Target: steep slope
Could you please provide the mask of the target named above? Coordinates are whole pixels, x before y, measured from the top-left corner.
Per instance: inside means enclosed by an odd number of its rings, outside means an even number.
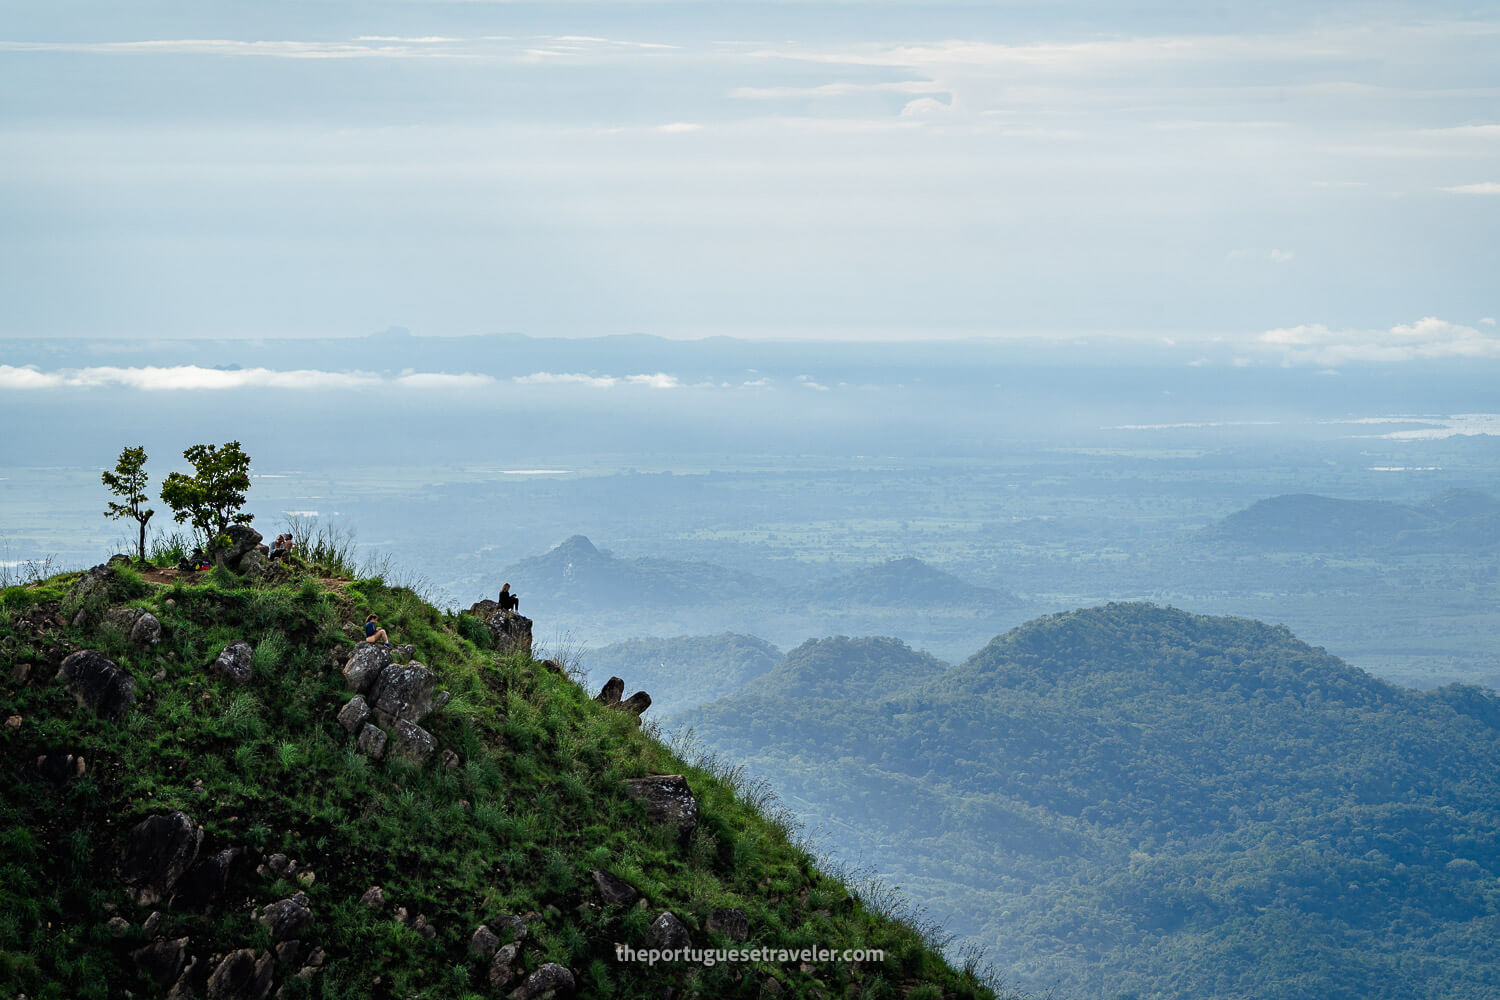
[[[371,580],[329,580],[326,569],[253,584],[224,570],[191,576],[119,565],[0,591],[0,682],[11,714],[0,740],[0,997],[54,998],[175,995],[398,998],[584,996],[993,996],[970,976],[952,970],[919,931],[873,910],[847,885],[822,873],[787,834],[737,795],[733,772],[711,773],[678,758],[640,729],[633,715],[595,703],[557,664],[532,659],[524,620],[439,612],[409,591]],[[615,946],[884,949],[881,959],[806,962],[777,955],[713,964],[619,960]],[[356,624],[373,612],[398,645],[390,650],[361,642]]]
[[[652,696],[655,713],[665,715],[724,697],[771,670],[783,658],[779,648],[754,636],[725,633],[717,635],[634,639],[588,651],[583,664],[592,680],[600,682],[612,675],[628,677],[632,687],[647,690]]]
[[[775,591],[772,583],[761,578],[709,563],[648,558],[622,559],[596,548],[587,537],[575,535],[543,555],[521,561],[506,568],[501,575],[514,583],[529,607],[546,610],[587,608],[634,609],[704,604],[763,597]]]
[[[800,589],[797,595],[810,604],[829,607],[872,606],[911,609],[946,609],[972,608],[990,610],[1012,607],[1021,603],[1015,595],[971,584],[911,556],[888,561],[828,579],[813,582]]]
[[[775,672],[728,699],[686,714],[706,743],[762,772],[844,851],[861,853],[990,950],[1010,982],[1036,990],[1055,984],[1090,997],[1397,998],[1500,997],[1500,881],[1500,741],[1495,698],[1472,688],[1421,694],[1381,682],[1274,626],[1135,604],[1114,604],[1038,620],[997,638],[967,662],[917,685],[840,700],[783,697],[771,687]]]

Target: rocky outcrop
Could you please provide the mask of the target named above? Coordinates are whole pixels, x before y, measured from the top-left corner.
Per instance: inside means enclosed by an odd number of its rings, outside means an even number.
[[[189,938],[184,937],[172,940],[159,940],[134,951],[131,955],[139,970],[159,988],[166,988],[176,980],[184,966]]]
[[[640,897],[640,893],[631,885],[609,872],[601,870],[593,870],[590,874],[602,898],[606,905],[627,906],[631,905]]]
[[[74,696],[80,706],[89,709],[101,718],[120,723],[135,705],[135,683],[133,678],[120,667],[101,653],[93,650],[81,650],[70,655],[62,661],[57,677],[65,682],[67,692]]]
[[[313,918],[306,893],[298,892],[293,896],[268,905],[261,910],[257,916],[260,923],[269,930],[273,943],[295,938],[301,930]]]
[[[130,641],[136,646],[146,648],[153,647],[161,641],[162,635],[162,627],[160,622],[155,616],[148,612],[143,612],[135,621],[129,633]]]
[[[623,679],[613,675],[596,696],[594,700],[608,707],[613,707],[631,712],[638,716],[644,713],[652,703],[651,696],[644,691],[638,691],[626,699],[622,700],[625,685]]]
[[[618,708],[630,712],[638,716],[642,715],[652,704],[651,696],[646,691],[637,691],[627,699],[619,703]]]
[[[413,662],[403,666],[388,666],[379,672],[370,690],[370,707],[377,721],[383,725],[390,726],[402,721],[414,724],[422,722],[433,710],[437,684],[437,676],[423,664]]]
[[[177,885],[175,894],[171,901],[173,908],[194,911],[204,910],[217,900],[226,888],[232,864],[241,852],[239,848],[230,848],[218,852],[187,871]]]
[[[365,694],[369,691],[383,671],[392,664],[391,651],[386,645],[377,643],[361,643],[349,656],[342,669],[342,674],[350,690],[360,694]]]
[[[135,891],[137,902],[145,905],[162,899],[173,887],[196,859],[203,835],[202,831],[187,814],[178,811],[149,817],[134,826],[127,834],[120,864],[121,876]]]
[[[438,749],[436,739],[425,729],[410,722],[400,720],[395,723],[393,728],[394,752],[398,755],[424,765]]]
[[[384,756],[388,739],[387,734],[376,725],[366,723],[359,733],[356,743],[357,750],[375,760],[380,760]]]
[[[672,912],[666,910],[650,926],[650,934],[653,945],[661,950],[690,948],[691,940],[686,927]]]
[[[207,987],[207,997],[211,1000],[265,1000],[271,989],[274,966],[274,957],[271,952],[264,952],[258,959],[250,949],[238,949],[228,954],[210,976]]]
[[[711,912],[704,928],[710,933],[722,934],[737,943],[745,941],[749,934],[748,918],[744,911],[738,908],[716,908]]]
[[[210,665],[210,670],[238,685],[244,685],[251,679],[253,667],[253,649],[249,643],[242,640],[237,640],[226,645]]]
[[[502,610],[497,602],[487,599],[477,602],[468,609],[468,613],[479,619],[489,631],[493,648],[502,654],[519,652],[531,656],[533,621],[513,611]]]
[[[371,715],[370,710],[363,696],[356,695],[347,702],[338,712],[336,718],[340,725],[351,734],[357,733]]]
[[[675,827],[679,835],[684,838],[690,837],[697,828],[698,810],[696,799],[683,775],[658,775],[626,780],[624,789],[628,795],[644,804],[649,817],[655,822]]]
[[[568,969],[556,963],[549,962],[544,964],[526,978],[522,985],[508,994],[510,1000],[559,1000],[573,996],[576,988],[574,977]]]
[[[206,555],[211,562],[231,570],[239,571],[242,558],[248,553],[256,551],[262,540],[260,533],[247,525],[230,525],[224,532],[213,539],[206,550]]]

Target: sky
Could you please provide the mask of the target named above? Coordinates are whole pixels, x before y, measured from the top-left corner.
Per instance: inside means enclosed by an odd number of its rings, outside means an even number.
[[[570,3],[458,2],[126,3],[0,4],[0,338],[349,337],[400,325],[426,337],[508,332],[573,338],[639,332],[661,336],[847,340],[1123,336],[1181,345],[1188,362],[1204,341],[1297,367],[1499,357],[1496,233],[1500,233],[1500,8],[1462,3]]]

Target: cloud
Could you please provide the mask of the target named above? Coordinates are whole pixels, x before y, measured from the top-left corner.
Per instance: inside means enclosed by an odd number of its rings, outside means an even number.
[[[823,392],[831,391],[829,387],[819,383],[810,375],[803,374],[796,377],[799,384],[805,388]]]
[[[675,122],[657,126],[655,130],[659,132],[668,133],[681,133],[697,131],[702,127],[700,124],[688,122]]]
[[[118,388],[146,391],[179,391],[261,389],[292,390],[344,390],[388,386],[415,389],[473,389],[494,383],[494,379],[486,375],[407,372],[393,378],[361,371],[340,372],[308,369],[278,370],[263,368],[233,369],[206,368],[194,365],[130,367],[100,366],[44,372],[34,366],[0,365],[0,389],[23,390]]]
[[[1265,260],[1272,263],[1281,264],[1289,263],[1295,259],[1296,253],[1292,250],[1274,248],[1266,250],[1251,248],[1243,248],[1229,251],[1227,258],[1234,261],[1251,260]]]
[[[1265,331],[1258,340],[1266,348],[1281,352],[1286,364],[1313,364],[1323,368],[1350,362],[1400,362],[1424,360],[1500,358],[1500,335],[1426,316],[1412,324],[1398,325],[1386,330],[1335,330],[1319,323]]]
[[[1492,317],[1483,317],[1478,322],[1482,325],[1490,326],[1492,327],[1496,325],[1496,319]]]
[[[449,57],[451,52],[415,46],[428,40],[404,39],[394,45],[395,39],[381,39],[382,44],[368,44],[378,39],[371,38],[366,41],[332,42],[285,40],[250,41],[229,39],[167,39],[132,41],[86,42],[40,42],[0,41],[0,51],[53,52],[99,54],[170,54],[248,56],[307,59],[341,59],[370,57],[391,58],[414,57]]]
[[[1446,192],[1462,194],[1500,195],[1500,182],[1481,182],[1471,184],[1452,186],[1441,188]]]
[[[730,91],[729,97],[739,99],[764,100],[787,99],[812,99],[882,93],[909,95],[946,93],[945,88],[937,82],[928,80],[908,80],[880,83],[856,83],[839,81],[811,87],[794,86],[740,87]]]
[[[578,373],[537,372],[527,375],[513,377],[512,382],[529,385],[556,384],[581,385],[596,388],[610,388],[620,385],[638,385],[658,389],[677,389],[681,384],[675,376],[663,373],[627,375],[622,377],[610,376],[596,376]]]

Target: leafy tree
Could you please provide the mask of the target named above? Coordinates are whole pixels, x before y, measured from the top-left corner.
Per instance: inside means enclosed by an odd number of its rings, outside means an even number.
[[[174,519],[179,522],[189,521],[207,543],[233,524],[247,524],[253,520],[253,515],[241,511],[250,483],[248,472],[250,459],[241,449],[239,441],[231,441],[220,447],[213,445],[195,445],[185,450],[183,455],[193,466],[195,474],[191,476],[173,472],[163,481],[161,497],[174,511]]]
[[[145,548],[147,523],[154,514],[154,510],[143,508],[149,498],[147,492],[148,478],[144,468],[147,456],[143,446],[123,448],[114,470],[105,470],[102,474],[102,482],[111,492],[120,498],[120,502],[111,501],[107,505],[105,513],[107,517],[115,519],[130,518],[138,522],[139,530],[138,559],[144,562],[146,558]]]

